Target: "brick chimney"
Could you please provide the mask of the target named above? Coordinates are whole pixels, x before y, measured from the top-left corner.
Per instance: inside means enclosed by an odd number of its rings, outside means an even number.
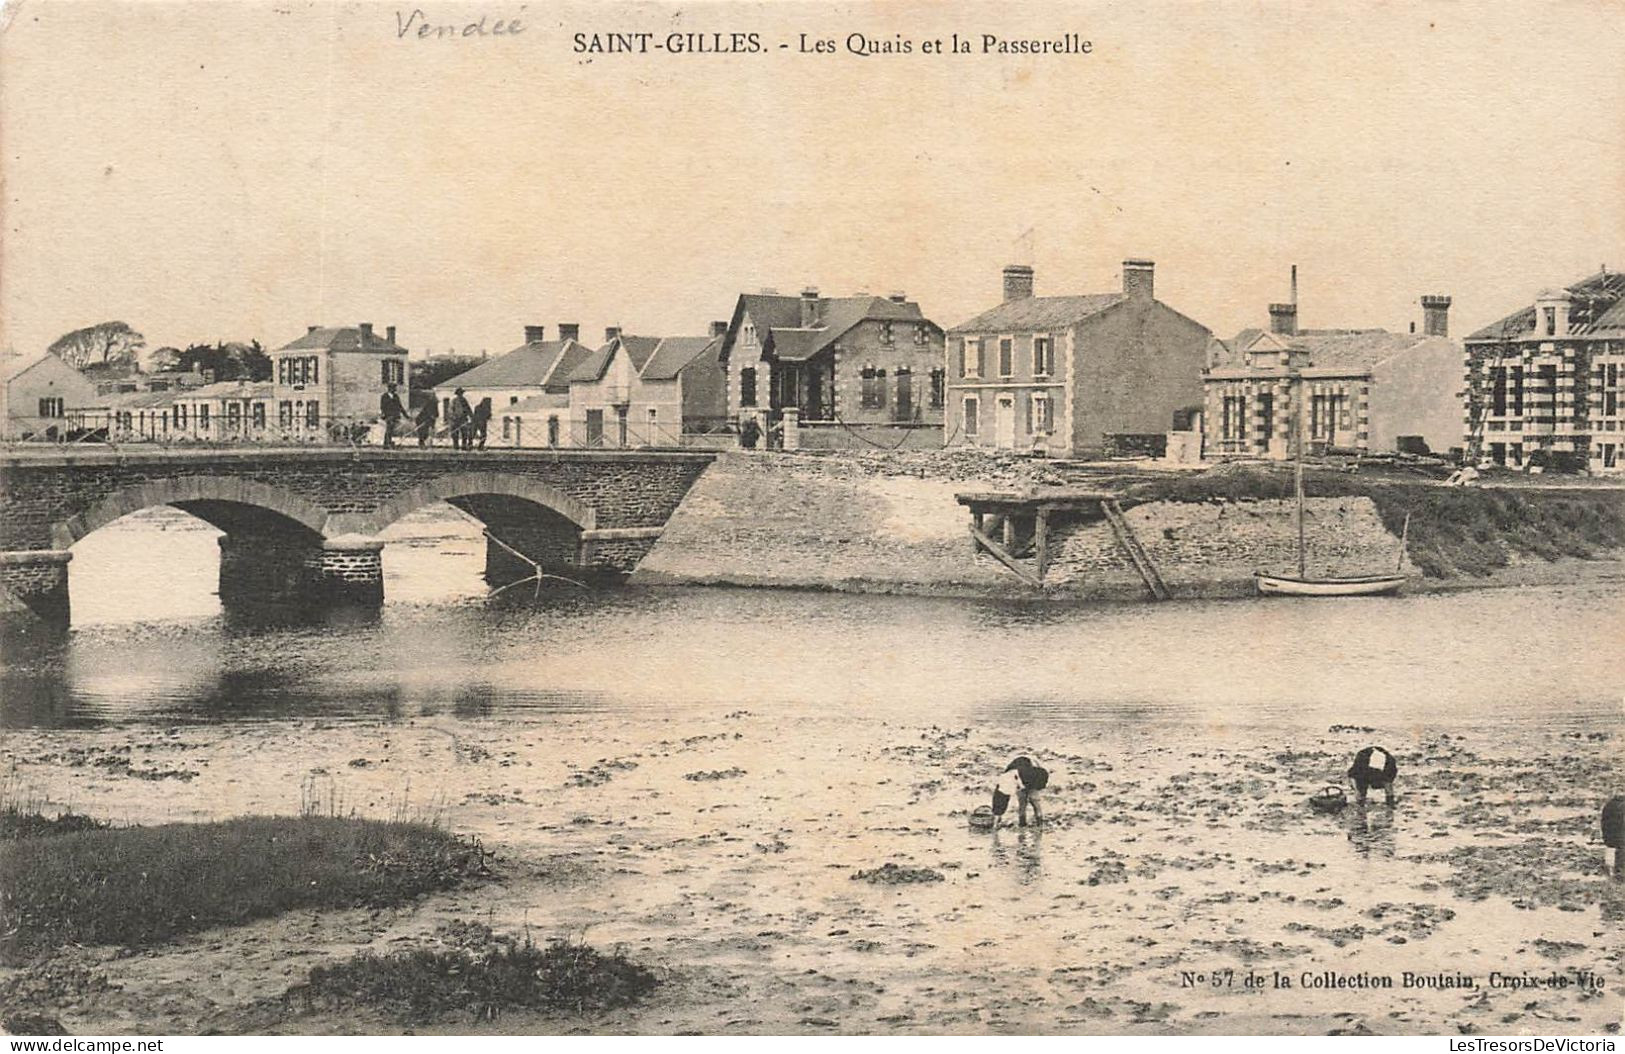
[[[315,332],[319,327],[316,325],[312,324],[307,326],[307,335]]]
[[[815,326],[818,320],[818,306],[819,292],[816,287],[808,286],[802,290],[800,298],[800,324],[802,328],[809,328]]]
[[[892,292],[888,295],[888,299],[895,304],[903,305],[907,303],[906,293],[900,290]]]
[[[1003,268],[1003,298],[1005,302],[1033,297],[1034,289],[1034,272],[1032,266],[1012,264]]]
[[[621,328],[617,326],[610,326],[605,329],[605,342],[611,342],[617,339],[621,336]]]
[[[395,344],[397,329],[396,325],[389,325],[386,329],[386,339],[388,343],[392,345]]]
[[[539,343],[545,341],[545,326],[541,325],[526,325],[524,328],[524,341],[526,344]]]
[[[1297,335],[1297,305],[1293,303],[1270,303],[1268,307],[1270,318],[1270,332],[1282,335]]]
[[[1146,259],[1125,259],[1122,265],[1122,289],[1125,294],[1136,300],[1151,300],[1154,296],[1154,262]]]
[[[1420,298],[1423,310],[1423,331],[1425,336],[1448,336],[1448,314],[1452,301],[1451,296],[1439,295],[1425,295]]]
[[[580,326],[576,323],[560,323],[558,326],[559,340],[564,341],[580,341]]]
[[[710,322],[709,335],[714,338],[725,336],[729,326],[729,322],[725,320],[718,320]]]
[[[372,342],[373,335],[373,324],[369,322],[361,322],[359,326],[361,344],[364,346]]]

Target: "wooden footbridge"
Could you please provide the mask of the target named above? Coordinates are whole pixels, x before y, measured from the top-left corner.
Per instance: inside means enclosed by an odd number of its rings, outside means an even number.
[[[1057,518],[1099,515],[1108,523],[1120,548],[1140,576],[1151,599],[1162,602],[1171,596],[1156,566],[1126,520],[1115,492],[1064,488],[1037,488],[1023,491],[986,491],[958,493],[955,500],[970,509],[972,522],[969,530],[974,554],[986,551],[1024,582],[1036,589],[1042,589],[1052,558],[1052,529]]]

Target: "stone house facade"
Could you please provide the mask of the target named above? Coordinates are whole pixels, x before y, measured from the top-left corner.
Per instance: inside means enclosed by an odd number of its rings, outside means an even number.
[[[408,351],[395,342],[396,328],[392,325],[380,336],[368,322],[354,327],[330,328],[310,326],[303,336],[271,352],[273,397],[276,406],[275,425],[288,433],[333,433],[371,427],[379,418],[379,403],[388,383],[395,383],[404,406],[409,398]]]
[[[857,426],[940,428],[944,411],[943,330],[904,295],[825,297],[809,286],[798,297],[768,293],[739,295],[720,352],[726,378],[726,416],[736,424],[751,416],[770,427],[789,410],[800,428],[829,429]]]
[[[945,445],[1028,451],[1038,449],[1054,455],[1077,456],[1116,447],[1157,447],[1180,415],[1195,414],[1202,401],[1201,375],[1211,331],[1155,299],[1152,261],[1126,260],[1120,292],[1066,296],[1035,297],[1033,268],[1014,264],[1003,269],[1003,302],[947,331],[947,419],[944,426]]]
[[[1469,335],[1464,342],[1464,440],[1469,457],[1500,465],[1523,466],[1536,454],[1565,455],[1594,473],[1613,474],[1625,471],[1625,276],[1604,269],[1567,287],[1545,290],[1529,305]]]
[[[1448,338],[1449,297],[1425,296],[1423,332],[1396,333],[1381,329],[1297,329],[1297,303],[1270,304],[1270,329],[1248,329],[1227,340],[1212,340],[1204,373],[1203,451],[1206,457],[1291,458],[1300,427],[1308,452],[1323,453],[1333,450],[1444,452],[1457,440],[1459,346]]]
[[[7,439],[28,437],[57,438],[70,426],[72,412],[93,406],[99,401],[94,383],[59,357],[47,351],[35,355],[10,358],[0,362],[0,425]]]

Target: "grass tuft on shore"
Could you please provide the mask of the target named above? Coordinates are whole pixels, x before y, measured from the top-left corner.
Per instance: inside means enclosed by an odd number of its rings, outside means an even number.
[[[88,830],[45,838],[31,837],[0,843],[0,963],[17,964],[66,945],[120,945],[141,947],[211,927],[238,924],[295,909],[390,905],[479,876],[487,854],[480,845],[427,825],[335,817],[253,817],[218,822]]]
[[[108,824],[84,815],[66,811],[54,817],[48,817],[39,812],[12,806],[0,809],[0,841],[13,841],[25,838],[47,837],[107,828]]]
[[[1607,550],[1625,548],[1625,490],[1614,488],[1442,487],[1429,482],[1407,482],[1338,472],[1310,471],[1305,474],[1305,493],[1310,497],[1370,497],[1385,527],[1398,537],[1410,515],[1406,552],[1426,578],[1483,577],[1523,556],[1554,560],[1564,557],[1592,558]],[[1145,482],[1131,489],[1131,500],[1187,502],[1282,500],[1292,498],[1291,468],[1248,466],[1226,466],[1199,474]]]
[[[340,963],[312,968],[308,982],[289,991],[283,1003],[290,1009],[329,1011],[371,1006],[417,1021],[428,1021],[455,1011],[473,1011],[479,1019],[495,1019],[503,1010],[518,1008],[573,1014],[604,1011],[632,1003],[654,989],[658,982],[653,972],[619,953],[605,954],[583,943],[555,940],[543,946],[494,934],[478,923],[461,925],[459,938],[451,947],[407,949],[380,956],[366,951]]]

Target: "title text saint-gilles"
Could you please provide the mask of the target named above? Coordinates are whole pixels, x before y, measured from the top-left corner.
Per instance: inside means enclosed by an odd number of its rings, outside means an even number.
[[[754,54],[764,50],[758,33],[752,32],[675,32],[663,35],[645,31],[635,32],[578,32],[573,35],[572,49],[575,54],[644,54],[660,51],[676,54]]]

